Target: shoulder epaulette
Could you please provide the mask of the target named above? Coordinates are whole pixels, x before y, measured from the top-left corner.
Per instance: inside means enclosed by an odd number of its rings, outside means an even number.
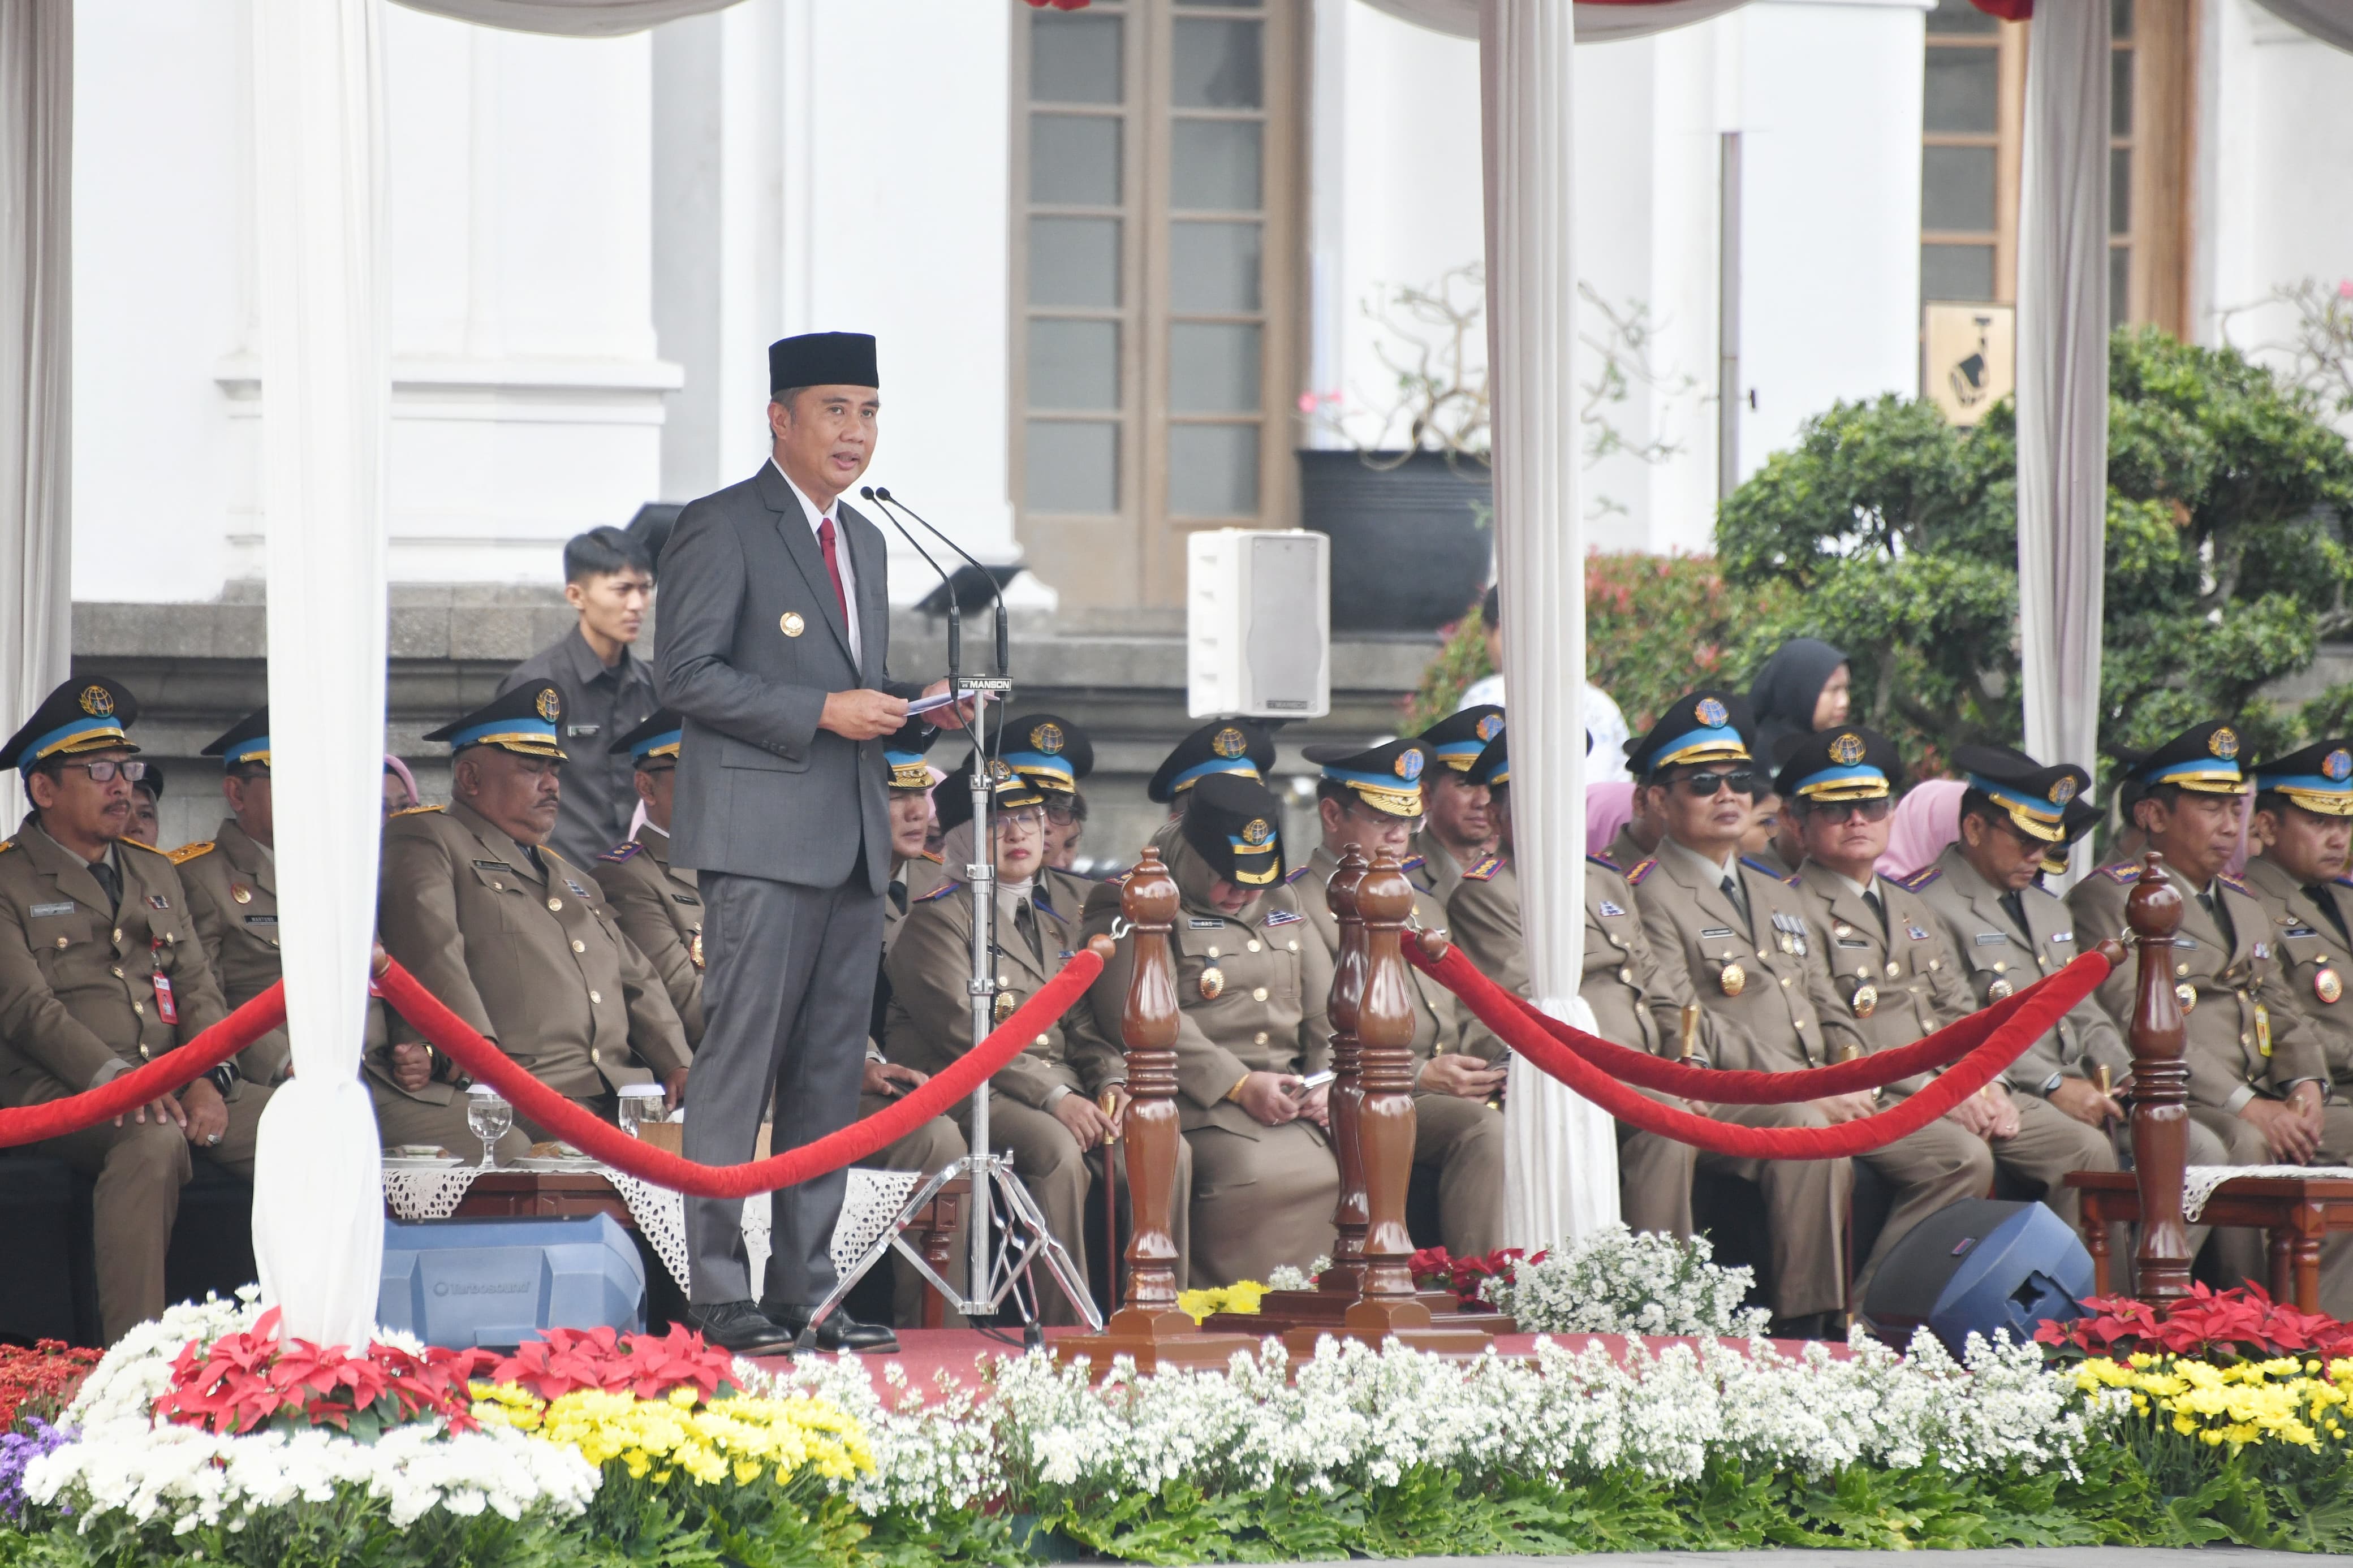
[[[1773,867],[1758,859],[1744,856],[1740,858],[1740,863],[1784,885],[1794,887],[1799,885],[1800,878],[1796,874],[1784,874]]]
[[[1410,870],[1421,868],[1426,864],[1426,856],[1417,854],[1407,858],[1399,863],[1399,869],[1404,870]]]
[[[644,846],[633,839],[624,842],[603,853],[598,858],[603,862],[619,863],[627,861],[640,852]]]
[[[2249,897],[2253,896],[2251,889],[2242,881],[2226,874],[2217,874],[2215,880],[2221,885],[2232,890]]]
[[[2058,900],[2062,896],[2038,881],[2029,885],[2032,889]]]
[[[1607,852],[1589,852],[1587,858],[1589,863],[1597,864],[1614,871],[1623,870]]]
[[[425,814],[438,813],[445,812],[446,806],[438,805],[419,805],[396,811],[391,815],[396,818]]]
[[[919,858],[929,861],[934,864],[944,864],[944,855],[939,852],[926,850],[920,853]]]
[[[938,888],[915,899],[913,902],[922,903],[934,901],[963,888],[964,883],[950,879]]]
[[[116,842],[169,859],[173,858],[170,852],[164,851],[137,839],[125,837]]]
[[[216,846],[216,841],[201,841],[186,844],[167,853],[175,865],[185,864],[214,850]]]
[[[2353,876],[2341,876],[2332,879],[2336,885],[2349,887],[2353,887]],[[4,843],[0,843],[0,849],[4,849],[9,846]]]
[[[1657,863],[1655,858],[1646,858],[1624,874],[1630,886],[1638,886],[1655,869]]]
[[[1302,864],[1288,874],[1284,879],[1284,885],[1288,886],[1295,883],[1307,874],[1311,868],[1308,864]]]
[[[2098,868],[2097,873],[2118,884],[2129,884],[2137,881],[2141,874],[2141,868],[2129,862],[2120,862]]]
[[[11,837],[5,840],[0,840],[0,852],[4,852],[16,847],[16,841]]]
[[[1489,855],[1463,872],[1463,880],[1490,881],[1504,863],[1504,858],[1494,855]]]
[[[1908,877],[1889,879],[1896,886],[1907,891],[1917,892],[1939,879],[1943,873],[1938,868],[1929,867]]]

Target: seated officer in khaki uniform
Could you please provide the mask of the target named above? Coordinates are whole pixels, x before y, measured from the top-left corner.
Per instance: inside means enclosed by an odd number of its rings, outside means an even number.
[[[1198,1289],[1264,1278],[1277,1265],[1303,1268],[1331,1248],[1340,1174],[1326,1134],[1328,1086],[1303,1090],[1300,1079],[1329,1066],[1331,964],[1284,877],[1280,800],[1256,780],[1219,772],[1196,776],[1179,833],[1170,836],[1166,861],[1181,899],[1170,942],[1178,976],[1177,1105],[1192,1162],[1189,1279]],[[1118,1040],[1133,959],[1133,941],[1123,939],[1090,993],[1093,1028],[1105,1042]],[[1098,891],[1081,939],[1113,931],[1117,901]]]
[[[1058,826],[1068,829],[1075,821],[1079,782],[1090,775],[1094,759],[1090,739],[1074,721],[1052,713],[1037,713],[1006,722],[1001,758],[1041,796],[1050,841]],[[1041,863],[1036,878],[1038,899],[1066,921],[1074,924],[1082,918],[1086,902],[1100,880]]]
[[[1806,851],[1798,878],[1811,932],[1869,1053],[1900,1048],[1968,1016],[1977,1005],[1942,924],[1915,890],[1876,874],[1874,864],[1886,848],[1894,789],[1903,767],[1893,742],[1869,728],[1848,724],[1799,738],[1777,781],[1785,806],[1798,823]],[[2080,1212],[2080,1197],[2062,1180],[2069,1171],[2116,1169],[2116,1157],[2105,1136],[2035,1098],[2014,1100],[1998,1079],[1927,1126],[1883,1150],[1860,1156],[1904,1190],[1874,1250],[1882,1258],[1914,1225],[1955,1198],[1986,1194],[1998,1170],[2033,1191],[2073,1226]],[[1882,1100],[1896,1100],[1926,1088],[1932,1075],[1923,1072],[1884,1087]]]
[[[0,1106],[35,1106],[81,1092],[186,1043],[227,1013],[170,858],[123,837],[139,763],[123,729],[137,717],[137,700],[118,681],[90,676],[58,686],[8,742],[0,763],[18,768],[34,806],[13,838],[0,844]],[[93,1214],[98,1294],[104,1337],[111,1343],[164,1308],[164,1261],[181,1191],[198,1154],[249,1179],[258,1122],[269,1091],[226,1065],[123,1117],[28,1146],[97,1179]]]
[[[1123,1060],[1100,1050],[1092,1034],[1071,1028],[1068,1013],[990,1078],[992,1144],[1008,1153],[1060,1243],[1084,1268],[1092,1192],[1105,1139],[1115,1138],[1124,1104]],[[891,997],[882,1044],[891,1060],[936,1074],[973,1047],[970,993],[973,912],[971,885],[951,880],[913,904],[885,963]],[[1076,923],[1039,897],[1044,838],[1041,793],[1000,758],[992,760],[991,862],[997,872],[993,942],[997,986],[990,1016],[1000,1023],[1059,973],[1077,949]],[[940,787],[939,802],[950,863],[970,864],[974,856],[969,760]],[[1079,1315],[1059,1289],[1039,1284],[1040,1321],[1050,1325],[1078,1322]],[[954,1112],[958,1129],[969,1132],[970,1101]],[[1182,1214],[1176,1216],[1180,1258],[1185,1244]]]
[[[1443,985],[1413,969],[1417,1121],[1414,1163],[1437,1179],[1440,1242],[1453,1257],[1479,1257],[1502,1246],[1504,1133],[1501,1112],[1488,1103],[1501,1093],[1506,1074],[1481,1056],[1465,1054],[1463,1030],[1469,1016]],[[1304,758],[1323,770],[1316,795],[1323,837],[1306,862],[1286,878],[1327,956],[1337,960],[1339,929],[1326,886],[1348,848],[1361,850],[1368,862],[1384,851],[1402,860],[1416,837],[1428,778],[1451,771],[1430,763],[1425,742],[1399,739],[1366,751],[1348,745],[1307,746]],[[1448,922],[1442,901],[1417,886],[1413,918],[1421,927],[1442,931]]]
[[[674,1107],[684,1084],[690,1048],[659,974],[621,931],[587,875],[543,846],[555,820],[564,753],[555,742],[563,700],[552,682],[518,689],[426,737],[452,745],[452,805],[397,812],[385,825],[379,897],[379,933],[385,950],[457,1015],[547,1086],[609,1121],[620,1085],[660,1081]],[[463,1077],[452,1062],[414,1039],[399,1041],[365,1063],[384,1142],[469,1147]],[[519,1152],[514,1137],[546,1138],[518,1111],[514,1130],[498,1149],[501,1159]]]
[[[1690,999],[1688,976],[1660,964],[1642,930],[1632,893],[1615,867],[1599,856],[1588,857],[1585,880],[1585,935],[1579,994],[1593,1010],[1600,1037],[1652,1054],[1676,1054],[1682,1040],[1682,1004]],[[1497,850],[1467,868],[1447,906],[1449,930],[1472,963],[1498,985],[1525,997],[1533,995],[1523,931],[1509,802],[1508,734],[1499,732],[1482,750],[1469,775],[1489,791],[1500,833]],[[1693,1232],[1691,1195],[1697,1150],[1687,1143],[1617,1122],[1621,1218],[1631,1229],[1689,1237]],[[1504,1053],[1501,1039],[1462,1008],[1467,1050],[1493,1062]],[[1702,1065],[1717,1033],[1714,1018],[1700,1015],[1694,1060]],[[1663,1103],[1704,1114],[1697,1105],[1643,1090]]]
[[[1862,1048],[1846,1007],[1832,988],[1823,956],[1810,937],[1797,890],[1736,855],[1757,792],[1767,786],[1755,769],[1745,705],[1729,692],[1696,691],[1671,702],[1651,731],[1629,748],[1640,810],[1662,830],[1657,854],[1626,871],[1650,944],[1662,965],[1683,969],[1694,998],[1719,1024],[1716,1068],[1784,1072],[1825,1065]],[[1852,1175],[1850,1161],[1746,1161],[1702,1152],[1697,1169],[1757,1184],[1767,1206],[1776,1332],[1799,1335],[1842,1333],[1846,1288],[1842,1239]],[[1821,1127],[1867,1114],[1873,1105],[1866,1093],[1778,1106],[1717,1105],[1718,1119],[1757,1127]]]
[[[680,716],[665,708],[618,739],[607,749],[633,758],[632,782],[645,816],[633,837],[606,851],[588,868],[618,926],[659,973],[680,1020],[690,1049],[701,1043],[703,1027],[702,995],[703,913],[696,869],[671,865],[670,828],[681,730]]]
[[[191,916],[228,1006],[233,1010],[280,980],[281,968],[274,854],[274,815],[267,706],[245,716],[200,753],[224,759],[223,794],[229,812],[212,840],[192,843],[170,852],[188,895]],[[239,1074],[253,1083],[276,1084],[290,1066],[290,1049],[283,1026],[260,1037],[237,1058]],[[370,1046],[382,1044],[381,1008],[369,1008]]]
[[[1496,842],[1500,820],[1485,788],[1470,779],[1470,770],[1488,743],[1504,732],[1504,709],[1493,704],[1478,704],[1454,711],[1426,729],[1417,739],[1429,750],[1432,763],[1423,780],[1425,823],[1415,834],[1408,874],[1418,889],[1431,895],[1443,910],[1465,869],[1487,857],[1489,847]]]
[[[1168,806],[1172,820],[1184,815],[1195,786],[1201,779],[1219,773],[1233,773],[1250,780],[1261,780],[1271,769],[1276,752],[1272,738],[1265,729],[1249,719],[1213,719],[1180,740],[1147,782],[1147,799]]]

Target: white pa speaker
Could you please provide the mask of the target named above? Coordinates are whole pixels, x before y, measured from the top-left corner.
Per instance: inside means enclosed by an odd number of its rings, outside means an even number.
[[[1324,716],[1330,707],[1329,535],[1315,531],[1230,529],[1197,531],[1188,540],[1187,640],[1188,710],[1192,716],[1237,715],[1256,718],[1297,719]]]

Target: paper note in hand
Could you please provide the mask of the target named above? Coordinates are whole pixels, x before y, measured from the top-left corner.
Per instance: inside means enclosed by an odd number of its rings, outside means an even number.
[[[911,701],[907,710],[909,716],[918,716],[951,706],[957,701],[957,695],[951,690]],[[977,700],[986,700],[987,693],[975,694]]]

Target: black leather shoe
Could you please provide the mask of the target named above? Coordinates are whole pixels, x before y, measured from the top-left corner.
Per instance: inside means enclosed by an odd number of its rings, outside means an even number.
[[[891,1327],[861,1321],[839,1308],[816,1328],[812,1340],[814,1349],[829,1353],[845,1350],[860,1352],[897,1353],[901,1348]],[[763,1300],[759,1310],[783,1331],[799,1339],[807,1328],[811,1310],[798,1304]]]
[[[684,1320],[691,1329],[701,1333],[709,1343],[736,1354],[751,1356],[788,1354],[794,1349],[795,1330],[781,1328],[748,1300],[690,1308]]]

